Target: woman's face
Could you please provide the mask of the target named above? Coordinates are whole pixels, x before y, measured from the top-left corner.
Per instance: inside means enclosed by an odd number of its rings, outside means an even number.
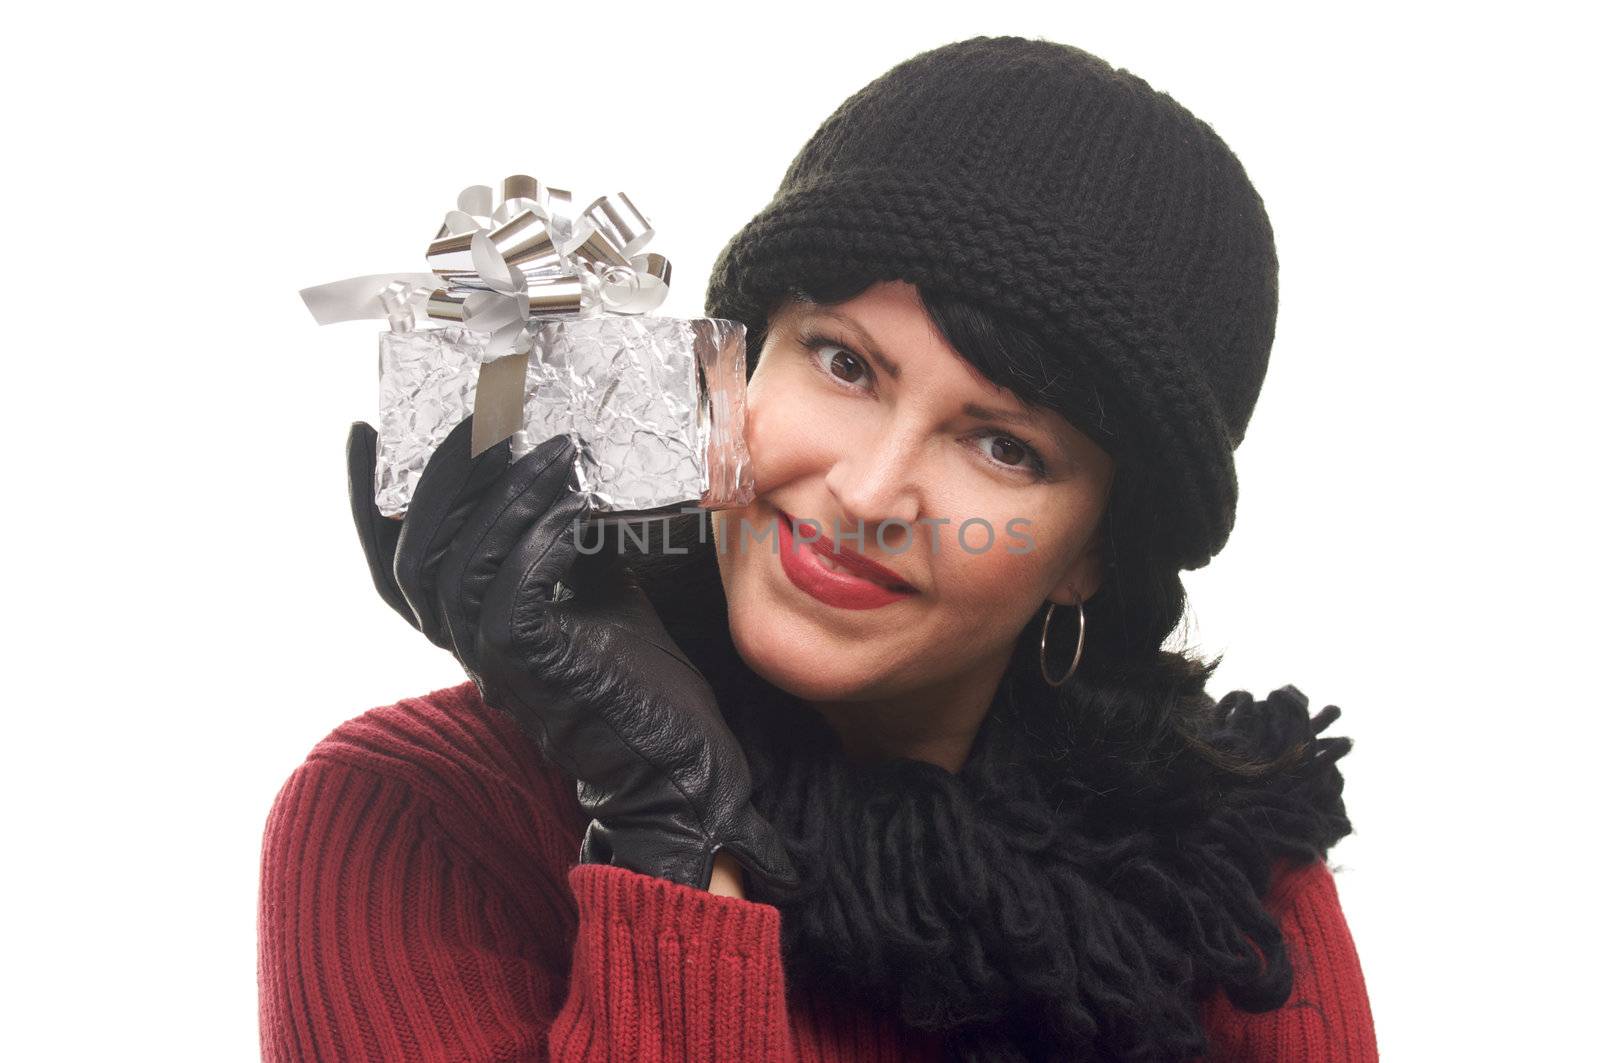
[[[1046,599],[1070,606],[1093,595],[1100,583],[1099,560],[1092,550],[1115,470],[1111,457],[1056,413],[1031,409],[977,373],[940,336],[911,284],[878,283],[853,299],[830,307],[791,300],[773,314],[748,393],[747,437],[758,495],[749,506],[715,513],[714,526],[733,639],[746,663],[767,680],[801,698],[821,701],[895,697],[986,668],[999,675],[1021,630]],[[856,576],[848,558],[834,571],[827,540],[889,570]]]

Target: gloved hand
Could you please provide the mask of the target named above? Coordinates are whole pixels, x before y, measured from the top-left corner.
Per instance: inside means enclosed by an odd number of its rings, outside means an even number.
[[[404,523],[420,518],[414,532],[402,526],[392,567],[382,559],[383,536],[362,534],[380,550],[374,568],[393,572],[398,593],[420,618],[419,628],[446,631],[453,650],[489,705],[513,715],[556,765],[576,779],[578,802],[593,819],[581,844],[580,862],[608,863],[705,889],[716,853],[725,849],[770,886],[793,887],[798,879],[778,836],[750,802],[751,780],[745,755],[723,720],[708,682],[677,646],[614,548],[587,555],[577,550],[577,523],[587,512],[587,500],[576,491],[575,445],[565,436],[547,440],[482,487],[498,460],[468,460],[470,419],[438,448],[419,481]]]
[[[487,486],[495,481],[511,461],[508,439],[470,460],[471,415],[447,435],[426,465],[403,520],[382,516],[374,500],[377,434],[370,424],[359,421],[351,424],[346,447],[348,490],[353,520],[378,594],[405,620],[438,647],[454,652],[454,645],[437,610],[437,596],[433,591],[438,567],[445,551]],[[423,484],[447,476],[460,477],[448,483]],[[413,589],[409,600],[404,588]]]

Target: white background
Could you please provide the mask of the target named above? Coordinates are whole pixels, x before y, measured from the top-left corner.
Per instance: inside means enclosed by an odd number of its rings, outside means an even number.
[[[1271,369],[1238,464],[1243,493],[1236,532],[1218,561],[1190,577],[1195,648],[1228,653],[1213,693],[1297,684],[1314,703],[1342,705],[1347,806],[1358,831],[1332,853],[1387,1059],[1567,1058],[1595,992],[1590,848],[1595,737],[1590,459],[1596,381],[1592,36],[1563,13],[1578,6],[1006,4],[635,7],[618,4],[67,6],[8,16],[6,209],[8,622],[6,668],[3,1056],[12,1059],[248,1060],[257,1054],[255,911],[261,826],[277,788],[319,738],[364,709],[461,681],[453,661],[407,628],[374,594],[347,512],[343,444],[351,420],[376,418],[375,322],[317,328],[297,289],[361,273],[421,269],[423,246],[461,186],[526,171],[583,195],[624,187],[653,219],[676,273],[665,313],[696,316],[715,251],[769,198],[792,154],[845,96],[914,52],[978,33],[1036,35],[1075,44],[1137,73],[1211,123],[1242,159],[1271,212],[1282,266],[1280,316]]]

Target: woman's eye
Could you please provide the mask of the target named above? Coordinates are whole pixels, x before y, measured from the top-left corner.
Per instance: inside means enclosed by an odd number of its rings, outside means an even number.
[[[1026,453],[1016,441],[1003,436],[994,436],[995,446],[990,450],[991,455],[1003,464],[1012,465],[1022,464],[1026,459]]]
[[[866,375],[866,367],[860,359],[846,351],[837,350],[828,361],[829,370],[833,375],[847,383],[856,383]]]
[[[978,438],[995,441],[993,446],[984,448],[991,459],[1004,466],[1041,472],[1045,469],[1043,460],[1034,448],[1012,437],[996,433],[988,433]]]
[[[824,336],[806,336],[801,339],[802,345],[810,352],[815,366],[826,375],[840,383],[853,386],[871,378],[871,369],[864,359],[855,354],[848,348]]]

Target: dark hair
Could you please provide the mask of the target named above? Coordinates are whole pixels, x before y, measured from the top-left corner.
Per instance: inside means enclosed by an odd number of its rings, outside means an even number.
[[[1157,513],[1145,494],[1133,441],[1118,436],[1117,410],[1091,382],[1050,375],[1052,361],[1030,335],[990,310],[947,293],[922,291],[923,304],[952,347],[987,377],[1029,402],[1056,410],[1103,444],[1119,463],[1101,532],[1106,579],[1085,606],[1089,634],[1079,670],[1059,689],[1044,683],[1038,661],[1039,616],[1026,627],[962,771],[901,758],[878,764],[850,764],[821,715],[753,674],[734,649],[714,548],[695,515],[675,519],[666,530],[678,553],[632,544],[629,562],[668,628],[716,689],[725,716],[749,756],[755,805],[780,833],[805,882],[797,893],[750,892],[781,909],[786,968],[795,991],[848,996],[891,1011],[908,1026],[945,1034],[948,1053],[961,1059],[1192,1058],[1206,1051],[1196,1002],[1220,987],[1243,1010],[1267,1011],[1287,1001],[1294,979],[1279,926],[1263,905],[1276,862],[1309,863],[1349,832],[1336,762],[1350,747],[1350,739],[1317,737],[1340,713],[1334,705],[1309,718],[1304,697],[1288,686],[1260,702],[1241,690],[1214,701],[1203,689],[1222,657],[1201,660],[1162,647],[1184,616],[1186,597],[1177,566],[1152,550],[1147,532]],[[868,286],[844,281],[790,293],[820,302],[839,303]],[[765,336],[750,335],[752,373]]]

